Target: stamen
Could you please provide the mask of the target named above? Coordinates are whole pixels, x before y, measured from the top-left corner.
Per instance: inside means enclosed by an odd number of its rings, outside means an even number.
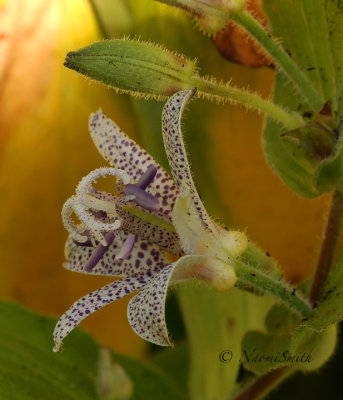
[[[73,240],[74,243],[79,246],[89,247],[93,247],[93,243],[94,244],[92,239],[93,239],[91,235],[88,231],[86,231],[82,234],[87,237],[87,240],[84,242],[80,242],[74,239]]]
[[[159,203],[159,201],[157,197],[153,195],[146,192],[135,184],[129,184],[125,186],[123,191],[127,195],[133,195],[136,197],[132,200],[137,204],[148,210],[152,211],[158,209]]]
[[[101,232],[104,231],[108,232],[110,231],[117,230],[121,225],[121,221],[118,219],[113,222],[106,222],[102,220],[98,219],[80,202],[78,197],[75,202],[73,207],[74,211],[77,216],[87,227],[91,232],[94,237],[101,243],[105,246],[106,244],[105,240]]]
[[[145,190],[147,187],[153,180],[157,172],[157,167],[155,166],[150,166],[146,171],[140,178],[136,185],[143,190]]]
[[[108,250],[114,239],[114,232],[108,232],[106,236],[105,235],[105,240],[107,244],[104,247],[102,244],[98,244],[96,248],[94,250],[91,256],[88,260],[85,266],[85,271],[90,272],[102,258],[106,251]]]
[[[82,243],[79,242],[74,239],[73,240],[74,243],[79,246],[90,247],[95,247],[99,242],[95,240],[95,239],[88,230],[83,233],[83,235],[87,236],[88,240],[86,242]],[[103,218],[103,219],[107,217],[107,213],[105,211],[99,210],[93,211],[95,210],[90,210],[91,213],[97,218]],[[104,240],[103,235],[101,235],[101,239]]]
[[[76,189],[76,194],[82,198],[85,194],[89,194],[91,189],[90,187],[93,182],[97,179],[101,177],[110,175],[115,176],[121,178],[125,185],[130,182],[130,178],[128,174],[124,170],[108,167],[103,167],[94,170],[91,172],[80,181]]]
[[[93,246],[97,245],[96,244],[96,241],[98,241],[101,245],[106,246],[107,243],[105,239],[104,233],[102,231],[92,230],[90,232],[92,236],[91,239],[93,242]]]
[[[81,227],[76,225],[75,224],[71,218],[71,216],[74,211],[74,206],[76,201],[76,197],[72,196],[63,204],[62,211],[62,219],[64,226],[70,234],[73,239],[80,243],[84,243],[88,241],[88,236],[84,233],[80,233],[80,231]]]
[[[95,210],[102,211],[107,213],[116,214],[116,207],[114,202],[112,202],[96,198],[88,194],[84,194],[82,197],[82,203],[88,208],[94,209]]]
[[[132,234],[129,234],[119,252],[116,256],[115,259],[118,260],[127,258],[130,254],[134,245],[136,238],[136,236]]]

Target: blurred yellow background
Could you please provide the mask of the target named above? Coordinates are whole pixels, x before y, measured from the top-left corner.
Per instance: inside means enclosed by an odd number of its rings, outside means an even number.
[[[136,124],[129,112],[127,96],[114,95],[112,91],[101,85],[89,83],[86,79],[63,67],[64,54],[102,38],[91,7],[87,0],[0,0],[0,144],[1,158],[0,177],[1,209],[0,224],[0,296],[20,303],[36,311],[59,317],[75,299],[111,281],[105,278],[75,274],[62,269],[64,240],[66,236],[60,217],[61,204],[72,194],[78,181],[92,169],[105,164],[94,147],[88,134],[88,115],[100,107],[134,138],[137,133]],[[242,229],[280,262],[287,278],[296,281],[303,280],[312,273],[318,253],[328,201],[327,195],[315,200],[302,199],[283,184],[267,165],[264,159],[261,142],[262,117],[252,113],[246,113],[237,107],[210,105],[218,108],[203,122],[210,132],[211,142],[205,162],[210,164],[220,197],[220,204],[229,210],[231,225]],[[144,357],[145,343],[131,331],[126,318],[127,299],[123,299],[97,313],[82,323],[82,327],[92,333],[102,343],[126,354]],[[271,93],[273,73],[265,68],[254,70],[234,65],[222,59],[226,73],[238,86],[248,86],[268,97]],[[139,20],[156,12],[192,23],[182,13],[148,0],[139,0]],[[166,28],[159,32],[160,43],[172,34]],[[125,29],[125,19],[119,18],[120,32]],[[191,116],[191,105],[188,118],[203,118],[198,115]],[[194,28],[193,34],[201,37],[201,33]],[[182,38],[183,32],[172,32]],[[188,150],[192,152],[192,143],[188,143]],[[202,180],[195,170],[197,182]]]

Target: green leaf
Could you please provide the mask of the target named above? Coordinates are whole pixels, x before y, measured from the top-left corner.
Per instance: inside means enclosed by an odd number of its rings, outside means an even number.
[[[309,123],[296,129],[285,132],[281,135],[285,143],[285,150],[287,150],[287,146],[293,146],[294,152],[297,148],[300,153],[298,158],[303,157],[303,161],[304,163],[308,162],[311,170],[314,166],[314,170],[321,161],[330,155],[333,150],[336,143],[336,136],[330,128],[316,122],[309,122]]]
[[[339,112],[342,90],[342,62],[343,30],[339,24],[342,19],[342,4],[340,0],[319,0],[314,2],[310,0],[281,0],[276,2],[272,0],[264,0],[264,8],[270,20],[272,30],[275,37],[282,38],[282,45],[299,66],[306,74],[323,97],[323,104],[330,100],[334,115]],[[301,195],[309,198],[317,196],[323,191],[332,189],[327,183],[335,173],[335,169],[341,161],[339,160],[327,170],[323,171],[324,178],[317,177],[318,189],[313,179],[316,167],[315,163],[304,164],[304,153],[295,147],[285,150],[280,128],[271,121],[267,121],[264,137],[264,147],[266,158],[271,166],[291,188]],[[294,89],[283,73],[277,73],[273,100],[289,109],[303,113],[304,117],[311,118],[320,111],[309,107],[299,93],[296,93]],[[339,172],[343,169],[339,166]]]
[[[265,315],[273,301],[269,296],[259,297],[234,289],[224,293],[215,292],[204,284],[194,283],[185,283],[178,287],[181,308],[185,318],[185,322],[188,335],[190,354],[190,398],[198,400],[227,398],[234,388],[238,376],[241,340],[245,332],[252,329],[263,329]],[[229,363],[220,362],[220,356],[223,351],[232,351],[232,359]]]
[[[282,366],[287,365],[286,358],[288,355],[288,350],[290,346],[290,336],[278,336],[270,334],[266,334],[256,331],[250,331],[244,337],[242,343],[241,360],[244,364],[246,368],[256,373],[263,373]]]
[[[325,0],[326,8],[327,18],[330,41],[330,44],[335,72],[336,88],[337,114],[342,121],[343,111],[343,42],[343,5],[341,0]]]
[[[325,160],[320,164],[318,169],[315,174],[314,179],[316,185],[321,192],[327,191],[325,192],[331,191],[335,189],[342,190],[343,182],[343,141],[341,136],[339,141],[333,154],[329,158]]]
[[[188,343],[184,341],[185,342],[180,343],[179,342],[175,348],[170,348],[161,351],[154,357],[153,362],[172,380],[180,389],[185,395],[188,393],[189,369],[189,360],[190,356],[189,351],[189,347]]]
[[[298,342],[297,346],[292,345],[292,335],[284,336],[270,334],[266,334],[256,331],[247,332],[242,342],[242,360],[247,368],[256,373],[265,373],[273,369],[286,366],[299,370],[308,371],[316,370],[326,363],[335,350],[337,334],[337,327],[333,325],[322,332],[312,332],[308,335],[302,337],[302,341]]]
[[[314,85],[323,97],[323,104],[327,101],[334,102],[335,96],[335,77],[332,50],[331,52],[330,37],[325,0],[318,0],[314,2],[311,0],[280,0],[276,2],[273,0],[264,0],[263,4],[270,21],[273,33],[277,37],[282,39],[282,45],[299,66],[308,76]],[[339,6],[338,0],[335,7],[338,12]],[[310,110],[317,113],[320,110]]]
[[[297,365],[298,369],[305,371],[313,371],[323,366],[327,362],[334,352],[335,350],[337,339],[337,325],[332,325],[322,332],[314,332],[312,331],[310,336],[305,338],[307,339],[301,342],[301,345],[296,349],[299,354],[305,353],[306,355],[310,354],[310,359],[308,359],[308,362],[302,362]],[[292,349],[292,343],[291,346]]]
[[[184,400],[184,397],[177,387],[174,386],[174,384],[157,366],[144,363],[140,361],[121,355],[114,353],[114,359],[119,362],[133,383],[133,394],[129,400],[144,400],[148,399],[169,400]]]
[[[66,400],[97,399],[95,380],[96,376],[96,364],[98,360],[98,346],[89,336],[80,331],[76,332],[70,342],[70,349],[60,354],[53,354],[52,349],[53,344],[52,337],[52,332],[55,324],[54,320],[36,315],[15,304],[0,302],[0,398],[11,400],[26,400],[43,398],[49,400],[62,398]]]
[[[275,304],[270,310],[267,315],[266,320],[266,327],[269,333],[280,336],[286,336],[291,334],[296,326],[300,321],[300,317],[294,313],[290,312],[289,308],[288,308],[282,304]]]
[[[256,373],[265,373],[275,368],[285,366],[292,367],[293,369],[310,371],[320,368],[330,357],[333,353],[335,349],[337,334],[337,329],[336,325],[332,325],[320,332],[309,328],[303,324],[299,325],[301,318],[293,313],[282,304],[276,304],[271,308],[266,317],[266,323],[267,333],[259,331],[250,331],[244,337],[242,343],[242,360],[248,369]]]
[[[286,184],[303,197],[310,198],[317,197],[320,193],[314,184],[313,178],[318,163],[309,162],[306,158],[307,152],[292,143],[285,143],[285,139],[282,137],[283,131],[275,122],[268,119],[265,126],[263,141],[264,152],[268,163],[278,174]],[[288,108],[293,109],[295,104],[293,97],[294,93],[283,73],[277,73],[274,92],[274,101],[287,106]],[[299,102],[297,106],[305,112],[303,104]]]
[[[169,379],[157,368],[112,352],[104,355],[104,350],[86,333],[77,329],[69,336],[67,345],[64,351],[60,353],[52,353],[53,344],[52,333],[57,320],[36,315],[15,304],[6,302],[0,302],[0,398],[8,400],[35,400],[39,399],[50,400],[96,400],[105,399],[118,400],[124,398],[128,400],[145,400],[150,398],[168,400],[181,400],[182,396]],[[107,363],[111,375],[109,391],[100,390],[105,397],[100,398],[99,389],[104,386],[104,377]],[[125,383],[127,390],[116,386],[117,382]],[[123,395],[132,393],[129,397]],[[112,394],[110,398],[107,393]]]

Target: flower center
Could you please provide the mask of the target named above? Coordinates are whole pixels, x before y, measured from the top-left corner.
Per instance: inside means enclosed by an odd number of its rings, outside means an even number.
[[[124,184],[123,192],[125,196],[123,200],[130,200],[134,202],[138,205],[148,210],[156,210],[159,205],[159,201],[157,197],[144,191],[153,180],[157,172],[157,168],[151,165],[140,178],[136,184],[130,184],[128,175],[124,171],[111,168],[100,168],[92,172],[81,180],[76,189],[76,195],[70,198],[65,204],[62,211],[62,215],[64,223],[77,245],[86,246],[93,246],[98,242],[90,258],[85,266],[85,271],[90,272],[102,258],[113,242],[115,235],[114,231],[120,227],[121,222],[116,213],[116,204],[117,196],[104,192],[100,192],[92,187],[92,183],[101,176],[114,175],[122,179]],[[129,234],[116,256],[116,260],[126,259],[131,253],[136,239],[134,234]],[[73,211],[82,223],[78,226],[74,224],[70,217]]]

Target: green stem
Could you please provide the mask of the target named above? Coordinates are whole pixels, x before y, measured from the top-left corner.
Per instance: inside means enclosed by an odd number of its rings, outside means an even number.
[[[289,376],[290,373],[292,372],[289,367],[283,367],[270,371],[258,377],[251,383],[241,390],[239,394],[231,400],[255,400],[262,399],[269,393],[282,381]]]
[[[262,271],[268,275],[276,279],[281,279],[282,277],[277,261],[271,257],[269,253],[262,250],[255,244],[253,242],[249,241],[248,247],[246,251],[240,256],[240,260],[247,264],[248,264]]]
[[[308,318],[312,312],[312,308],[309,302],[296,291],[297,290],[284,282],[276,279],[268,275],[254,267],[247,265],[240,261],[236,260],[233,263],[237,279],[236,286],[245,288],[250,287],[264,293],[268,293],[276,297],[292,310],[304,318]]]
[[[231,101],[231,102],[243,104],[248,108],[253,108],[263,112],[281,124],[287,129],[294,129],[300,126],[304,123],[301,116],[299,114],[295,113],[290,114],[281,107],[252,93],[238,89],[238,88],[226,85],[221,85],[212,81],[205,80],[205,79],[198,76],[194,76],[189,85],[196,87],[200,94],[216,96],[222,99]]]
[[[309,79],[288,54],[283,50],[266,30],[252,17],[250,13],[246,11],[242,11],[229,17],[245,29],[248,33],[252,35],[257,42],[262,46],[277,63],[278,65],[289,78],[297,87],[306,98],[309,104],[313,109],[315,111],[319,111],[324,102],[321,96],[314,87]]]
[[[314,306],[320,299],[321,295],[332,265],[341,230],[343,221],[343,194],[337,190],[333,195],[327,225],[317,266],[310,293],[310,301]]]

